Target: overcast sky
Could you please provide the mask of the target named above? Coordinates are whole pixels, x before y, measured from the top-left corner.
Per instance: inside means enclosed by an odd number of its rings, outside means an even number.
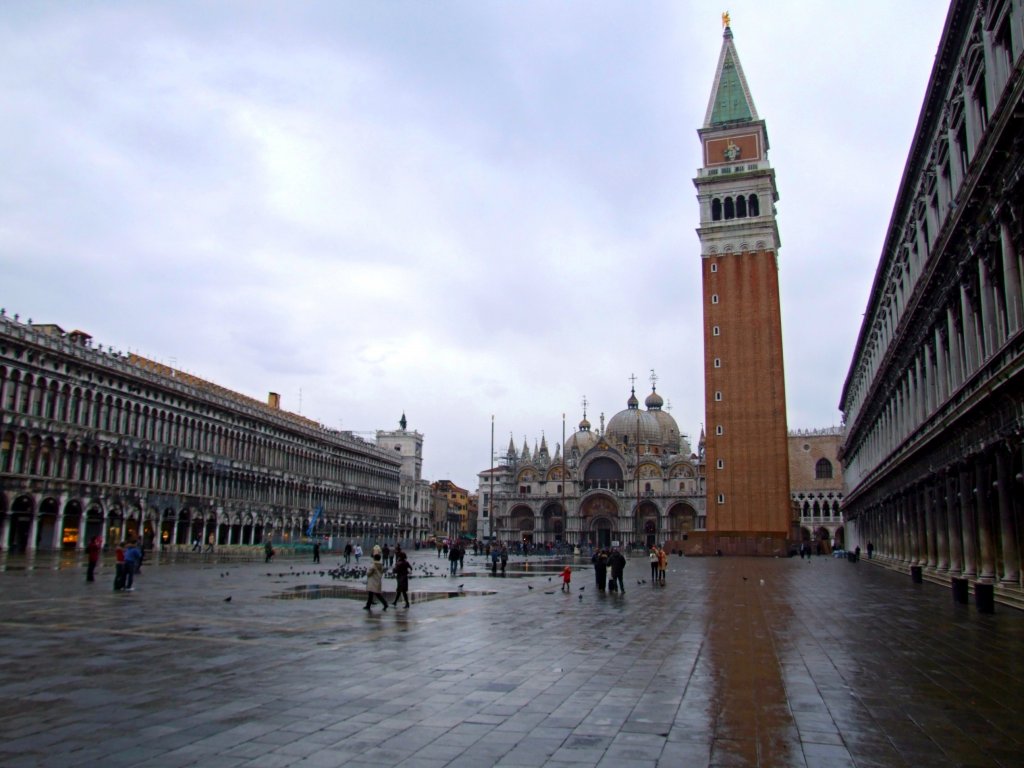
[[[728,2],[536,0],[253,2],[6,2],[0,8],[0,303],[9,313],[92,333],[95,343],[144,354],[258,399],[278,391],[284,407],[334,427],[366,432],[396,428],[402,413],[425,436],[424,475],[476,489],[476,473],[489,465],[492,413],[498,451],[547,436],[551,451],[579,423],[584,395],[594,427],[626,406],[632,373],[643,401],[652,369],[682,431],[697,439],[704,420],[698,210],[692,180],[701,161],[698,138],[722,41],[720,11],[731,10],[733,37],[759,114],[766,121],[779,192],[780,268],[789,428],[839,426],[837,406],[946,14],[944,2]]]

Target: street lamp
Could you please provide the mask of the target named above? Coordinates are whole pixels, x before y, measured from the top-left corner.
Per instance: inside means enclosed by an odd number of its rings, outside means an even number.
[[[491,422],[490,465],[489,469],[490,481],[490,487],[488,505],[489,509],[488,528],[488,541],[493,547],[494,519],[494,460],[495,456],[494,447],[494,438],[495,418],[492,413]]]

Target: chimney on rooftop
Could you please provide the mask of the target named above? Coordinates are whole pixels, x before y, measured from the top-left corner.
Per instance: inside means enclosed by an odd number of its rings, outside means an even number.
[[[270,392],[268,396],[268,404],[271,408],[276,410],[280,410],[280,395],[274,392]]]

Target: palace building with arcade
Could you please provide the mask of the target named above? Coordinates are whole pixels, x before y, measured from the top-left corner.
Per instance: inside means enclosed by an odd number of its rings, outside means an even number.
[[[1018,0],[953,1],[950,5],[839,405],[846,423],[841,458],[848,490],[843,501],[848,547],[872,545],[876,560],[946,584],[960,579],[1024,605],[1021,570],[1024,497],[1024,5]]]
[[[34,325],[0,312],[0,545],[5,553],[81,549],[97,534],[107,543],[138,536],[149,546],[186,546],[196,540],[221,546],[295,541],[311,530],[320,537],[400,539],[416,537],[430,525],[413,510],[401,514],[400,493],[403,455],[282,409],[275,392],[264,403],[146,358],[94,346],[88,333],[66,332],[56,325]]]

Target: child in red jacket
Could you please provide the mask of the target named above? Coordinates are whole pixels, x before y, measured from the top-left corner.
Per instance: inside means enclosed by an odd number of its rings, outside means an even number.
[[[567,592],[571,591],[570,589],[571,575],[571,567],[567,565],[564,569],[561,575],[562,579],[562,590]]]

